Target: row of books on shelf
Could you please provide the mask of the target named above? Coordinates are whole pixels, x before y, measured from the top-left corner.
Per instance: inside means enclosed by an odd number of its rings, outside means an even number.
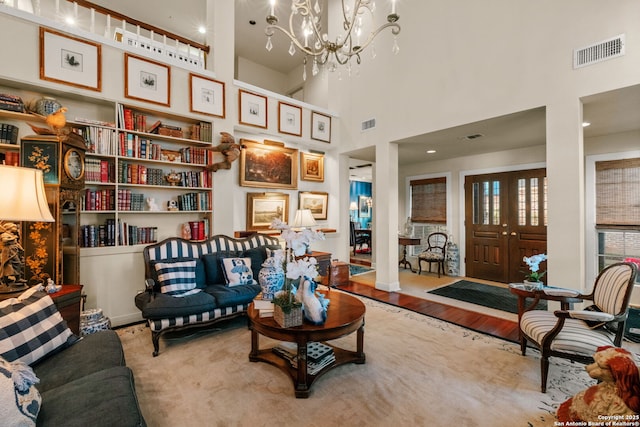
[[[119,162],[118,165],[118,182],[121,183],[135,184],[154,185],[167,185],[165,178],[165,174],[163,170],[158,168],[151,168],[141,165],[133,163]]]
[[[97,247],[116,246],[116,240],[119,246],[128,246],[132,245],[153,243],[157,242],[158,227],[141,227],[134,225],[130,225],[118,219],[117,226],[115,219],[107,219],[103,224],[95,225],[82,225],[80,228],[80,247]]]
[[[88,153],[92,153],[106,155],[111,155],[115,156],[117,153],[117,134],[115,130],[96,126],[81,126],[83,127],[72,126],[72,130],[80,135],[84,138],[86,147]]]
[[[177,150],[171,150],[163,149],[162,145],[144,137],[130,133],[126,134],[120,134],[119,148],[118,152],[120,156],[140,159],[187,163],[191,164],[204,165],[213,163],[214,157],[213,152],[205,148],[199,147],[184,147]]]
[[[178,205],[178,209],[181,211],[202,211],[211,210],[212,203],[211,202],[211,194],[208,192],[193,192],[180,195],[177,197]]]
[[[135,193],[127,189],[118,189],[116,198],[116,190],[112,189],[102,189],[98,190],[86,189],[81,196],[80,205],[83,211],[112,211],[116,209],[116,201],[118,211],[143,211],[145,206],[145,194]]]
[[[332,347],[326,344],[318,342],[309,342],[307,345],[307,373],[310,375],[316,375],[325,367],[335,362],[335,355]],[[293,368],[297,368],[298,359],[297,354],[297,344],[290,342],[281,342],[271,350],[277,355],[288,361]]]
[[[115,168],[114,163],[107,160],[89,157],[87,157],[85,161],[85,181],[95,182],[110,183],[115,182]]]
[[[0,143],[9,144],[17,144],[18,139],[18,135],[19,127],[6,123],[0,123]]]
[[[19,154],[19,152],[15,151],[6,151],[8,152],[0,153],[0,164],[2,164],[12,166],[19,166],[20,159]]]
[[[143,113],[135,111],[122,105],[118,105],[118,121],[120,129],[130,130],[140,132],[170,136],[178,138],[185,138],[199,141],[208,142],[212,142],[212,124],[205,122],[196,123],[189,125],[184,129],[183,127],[164,123],[160,120],[156,120],[151,123],[147,123],[147,116]]]
[[[139,164],[124,162],[118,163],[118,182],[126,184],[157,185],[167,185],[168,183],[165,178],[165,174],[164,170],[156,168],[150,168]],[[173,175],[177,175],[178,179],[174,183],[175,186],[193,188],[212,188],[212,173],[204,170],[199,171],[194,171],[172,172]]]
[[[209,233],[209,223],[208,219],[205,219],[197,221],[189,221],[188,224],[190,231],[191,240],[200,240],[200,241],[204,240],[208,237]]]

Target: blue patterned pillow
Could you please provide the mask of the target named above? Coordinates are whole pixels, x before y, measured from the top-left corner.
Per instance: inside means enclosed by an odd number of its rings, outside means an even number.
[[[233,286],[247,284],[257,284],[253,277],[253,273],[251,267],[251,258],[223,258],[223,270],[226,282],[228,286]]]
[[[182,297],[200,292],[202,290],[196,287],[196,260],[188,261],[160,262],[155,263],[156,270],[161,292],[173,296]]]
[[[20,361],[30,365],[52,352],[67,345],[74,336],[59,312],[50,296],[43,292],[39,292],[37,286],[26,291],[17,298],[13,298],[0,302],[0,356],[10,362]]]

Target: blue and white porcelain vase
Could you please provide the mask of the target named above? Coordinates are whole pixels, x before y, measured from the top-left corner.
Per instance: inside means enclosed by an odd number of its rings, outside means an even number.
[[[285,275],[284,270],[273,262],[273,258],[269,258],[262,265],[262,267],[258,274],[258,281],[262,289],[262,298],[270,300],[274,298],[275,294],[282,289],[285,281]]]
[[[300,285],[296,294],[296,300],[302,303],[304,320],[314,325],[321,325],[325,323],[327,318],[327,311],[329,303],[329,300],[322,295],[316,292],[317,285],[314,280],[306,277],[300,279]]]

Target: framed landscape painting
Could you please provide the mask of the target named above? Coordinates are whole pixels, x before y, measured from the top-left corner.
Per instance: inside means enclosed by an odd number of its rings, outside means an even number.
[[[279,189],[297,189],[297,177],[298,149],[287,148],[282,145],[267,144],[249,140],[241,139],[240,144],[244,147],[241,152],[240,159],[240,185],[247,187],[274,188]]]
[[[309,209],[312,213],[314,219],[321,220],[327,220],[328,202],[328,192],[299,192],[299,205],[298,209]]]
[[[269,228],[274,219],[281,219],[284,223],[288,222],[289,199],[289,195],[284,193],[247,193],[247,212],[246,229],[249,231],[270,229]]]
[[[101,91],[101,45],[52,30],[40,27],[40,79],[96,91]]]

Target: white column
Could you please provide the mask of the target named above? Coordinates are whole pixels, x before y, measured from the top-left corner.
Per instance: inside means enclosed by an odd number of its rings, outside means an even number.
[[[374,175],[373,186],[373,245],[376,265],[376,289],[388,291],[400,291],[398,264],[399,260],[398,231],[398,208],[399,204],[398,187],[398,144],[384,143],[378,143],[375,150],[376,156],[376,164],[373,171]]]
[[[584,153],[582,119],[582,105],[579,99],[562,99],[547,106],[546,112],[547,140],[546,144],[548,210],[547,246],[548,256],[547,265],[550,285],[584,290],[585,270],[585,237],[584,170]]]
[[[234,17],[235,13],[234,0],[206,0],[206,24],[207,30],[206,43],[210,45],[211,50],[207,57],[207,70],[215,72],[216,79],[225,82],[226,99],[225,120],[217,118],[214,121],[214,146],[219,144],[219,134],[224,131],[234,135],[233,124],[237,122],[237,98],[234,94],[233,80],[235,63],[234,58]],[[224,234],[233,236],[234,230],[245,230],[245,211],[246,197],[244,192],[231,190],[237,186],[239,161],[235,161],[230,170],[219,170],[214,173],[213,208],[213,231],[217,234]],[[221,155],[215,161],[222,161]]]

